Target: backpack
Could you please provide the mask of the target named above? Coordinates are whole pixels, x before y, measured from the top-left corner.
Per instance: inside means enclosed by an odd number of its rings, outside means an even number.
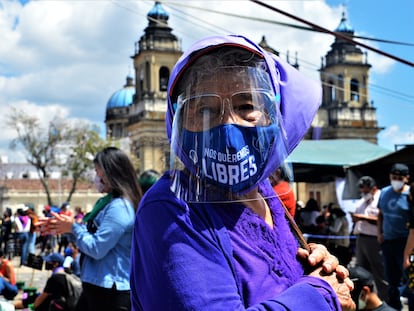
[[[82,283],[79,277],[73,274],[67,273],[65,273],[68,290],[68,295],[66,299],[66,303],[68,311],[74,311],[82,292]]]

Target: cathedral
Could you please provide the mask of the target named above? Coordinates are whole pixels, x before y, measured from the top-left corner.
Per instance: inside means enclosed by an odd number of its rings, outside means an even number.
[[[366,53],[364,54],[359,47],[337,36],[331,48],[322,61],[320,72],[323,94],[322,104],[314,121],[312,132],[312,139],[363,139],[373,143],[377,144],[377,135],[382,128],[377,126],[376,110],[369,98],[368,88],[369,80],[369,70],[371,66],[368,62]],[[354,32],[343,14],[340,24],[335,31],[352,39]]]
[[[130,152],[139,159],[139,171],[150,169],[162,172],[169,168],[169,145],[165,130],[165,115],[167,100],[167,87],[170,74],[174,65],[182,53],[179,39],[172,33],[172,29],[168,25],[169,15],[158,1],[147,14],[148,24],[138,42],[135,43],[135,54],[132,56],[135,76],[127,76],[125,85],[111,96],[106,105],[106,116],[105,121],[107,138],[118,139],[126,139],[130,147]],[[365,54],[355,44],[336,36],[330,50],[322,59],[320,70],[320,75],[323,92],[322,104],[305,139],[362,139],[377,144],[377,135],[382,128],[377,126],[376,110],[369,98],[368,87],[370,65]],[[344,15],[335,31],[352,39],[354,31]],[[269,47],[263,35],[260,45],[273,53],[278,54],[276,50]],[[293,67],[299,69],[297,58]]]

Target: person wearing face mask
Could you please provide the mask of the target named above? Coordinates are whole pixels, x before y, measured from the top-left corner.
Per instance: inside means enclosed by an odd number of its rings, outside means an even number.
[[[410,210],[408,201],[409,189],[410,188],[407,184],[409,180],[409,169],[407,165],[400,163],[396,163],[391,168],[389,175],[390,181],[390,185],[382,189],[378,203],[379,210],[377,227],[378,231],[378,242],[380,243],[383,255],[385,273],[385,277],[389,286],[389,299],[388,304],[397,310],[401,310],[400,288],[405,277],[404,272],[404,251],[406,246],[409,230],[407,225],[410,219]],[[407,292],[408,303],[410,311],[414,311],[414,300],[413,293]]]
[[[353,310],[355,305],[350,296],[351,283],[346,269],[321,245],[310,245],[310,250],[301,249],[287,219],[290,214],[285,211],[269,180],[269,176],[277,169],[306,133],[320,104],[320,86],[274,55],[267,52],[247,38],[240,35],[206,37],[197,42],[183,54],[173,70],[169,81],[166,126],[171,149],[170,169],[146,192],[137,211],[131,256],[131,293],[133,310],[303,310],[312,311]]]
[[[349,269],[350,277],[353,281],[355,286],[353,291],[352,296],[357,305],[357,310],[382,311],[395,311],[397,310],[391,307],[382,299],[378,296],[376,290],[375,286],[375,282],[372,274],[367,270],[360,266],[357,265]]]
[[[379,209],[378,208],[378,201],[380,196],[381,190],[377,188],[375,180],[369,176],[362,176],[357,183],[361,196],[361,200],[359,201],[354,213],[351,213],[352,219],[354,223],[353,234],[356,235],[356,265],[361,266],[373,274],[378,293],[381,299],[387,301],[388,297],[388,285],[384,278],[384,268],[380,245],[377,238],[377,225]]]
[[[82,281],[83,291],[77,306],[77,311],[95,311],[102,310],[121,311],[131,310],[130,293],[130,258],[132,234],[135,215],[135,209],[138,205],[142,195],[142,191],[139,185],[136,172],[130,159],[122,150],[114,147],[107,147],[97,153],[94,160],[96,174],[95,183],[96,190],[106,195],[97,201],[92,210],[84,216],[82,225],[75,221],[73,217],[61,214],[51,213],[54,217],[41,220],[39,224],[44,231],[50,231],[58,233],[72,232],[75,238],[75,242],[80,252],[80,277]]]

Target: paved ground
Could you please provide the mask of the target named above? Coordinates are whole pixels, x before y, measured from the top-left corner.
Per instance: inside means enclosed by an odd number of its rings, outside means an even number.
[[[45,285],[46,281],[49,277],[51,275],[51,271],[43,270],[38,270],[24,266],[21,267],[17,264],[15,267],[16,276],[16,280],[19,281],[24,282],[24,286],[27,287],[34,287],[41,291]]]

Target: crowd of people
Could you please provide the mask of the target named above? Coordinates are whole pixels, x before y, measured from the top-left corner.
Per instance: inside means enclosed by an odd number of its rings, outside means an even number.
[[[40,217],[52,217],[51,211],[61,214],[65,214],[71,217],[73,213],[70,209],[69,203],[64,202],[60,208],[56,206],[50,206],[46,205],[43,210],[41,215],[37,214],[32,203],[25,203],[13,213],[11,207],[6,207],[1,220],[0,243],[0,249],[9,260],[16,256],[20,256],[20,266],[28,264],[28,254],[39,254],[46,255],[52,252],[58,245],[58,252],[62,253],[73,239],[69,236],[63,234],[59,235],[43,235],[37,230],[36,225]],[[74,215],[75,219],[80,222],[84,214],[81,208],[76,206]]]
[[[330,252],[338,257],[340,263],[350,268],[351,258],[356,259],[352,264],[352,268],[364,269],[369,273],[375,288],[375,295],[387,306],[386,310],[402,310],[401,297],[406,297],[409,310],[414,310],[414,286],[408,284],[414,284],[414,273],[409,274],[408,267],[414,272],[414,256],[409,257],[414,253],[414,183],[409,184],[410,174],[408,166],[402,163],[395,163],[389,169],[389,185],[378,189],[375,179],[370,176],[363,176],[359,179],[357,184],[361,197],[350,214],[352,223],[348,223],[346,214],[337,204],[331,204],[321,209],[317,201],[313,199],[309,199],[305,207],[297,211],[297,221],[300,227],[304,232],[309,234],[309,239],[325,244]],[[356,243],[351,243],[352,239]]]
[[[43,290],[31,300],[17,300],[13,307],[37,310],[89,311],[162,310],[305,310],[313,311],[401,310],[400,289],[414,244],[414,199],[409,186],[409,170],[405,164],[395,164],[390,171],[390,186],[379,190],[371,177],[365,175],[357,182],[362,198],[352,217],[352,230],[344,211],[334,202],[322,210],[315,199],[310,199],[302,210],[297,210],[289,172],[283,163],[307,132],[321,101],[321,87],[276,56],[241,35],[208,37],[196,42],[181,57],[172,71],[168,88],[166,127],[171,149],[170,169],[161,175],[151,169],[138,177],[128,155],[116,147],[107,147],[97,153],[93,161],[96,175],[94,182],[97,191],[103,194],[91,211],[84,215],[79,208],[74,215],[66,202],[59,208],[47,207],[40,218],[29,205],[12,216],[11,210],[4,211],[2,248],[7,255],[10,251],[10,237],[14,236],[20,248],[20,265],[26,264],[37,236],[41,241],[39,250],[52,273]],[[3,255],[0,270],[4,297],[14,297],[15,279],[12,274],[6,276],[8,261]],[[305,240],[300,230],[309,234],[326,236],[325,240]],[[350,253],[350,233],[356,235],[355,254]],[[356,266],[349,266],[352,255],[356,255]],[[407,294],[410,311],[414,300]]]

